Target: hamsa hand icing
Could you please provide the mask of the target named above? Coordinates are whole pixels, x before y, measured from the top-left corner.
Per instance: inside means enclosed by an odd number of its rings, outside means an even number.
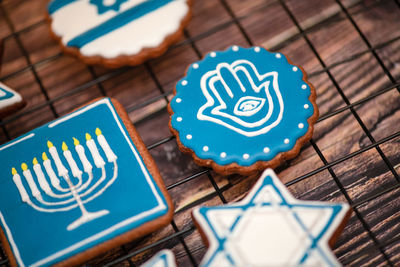
[[[216,70],[210,71],[203,76],[201,80],[201,88],[204,95],[207,99],[207,103],[202,106],[199,110],[197,116],[198,120],[207,120],[224,126],[246,136],[256,136],[265,133],[278,124],[282,118],[284,108],[284,104],[279,90],[278,79],[278,73],[274,71],[260,75],[254,65],[250,62],[246,60],[237,60],[231,64],[223,63],[218,64]]]
[[[226,174],[234,172],[246,174],[256,170],[279,165],[282,159],[294,157],[299,151],[300,146],[311,137],[314,123],[318,115],[318,111],[315,103],[315,91],[305,79],[303,72],[300,68],[289,63],[285,56],[280,53],[271,53],[259,47],[247,48],[233,46],[225,51],[209,53],[203,60],[195,63],[190,66],[185,77],[176,85],[176,94],[170,104],[171,122],[171,130],[178,138],[179,147],[185,152],[190,151],[198,164],[212,167],[218,172]],[[282,153],[286,154],[277,159],[276,156]]]

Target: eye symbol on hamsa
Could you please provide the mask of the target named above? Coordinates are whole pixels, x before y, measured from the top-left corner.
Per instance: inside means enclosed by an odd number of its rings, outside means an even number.
[[[208,72],[201,78],[201,90],[208,101],[198,110],[197,117],[200,120],[206,120],[223,126],[249,137],[256,136],[266,133],[279,124],[282,119],[284,107],[284,103],[279,89],[278,80],[278,72],[274,71],[268,72],[264,74],[260,74],[257,69],[250,61],[244,60],[237,60],[231,64],[225,63],[221,63],[217,65],[216,69]]]

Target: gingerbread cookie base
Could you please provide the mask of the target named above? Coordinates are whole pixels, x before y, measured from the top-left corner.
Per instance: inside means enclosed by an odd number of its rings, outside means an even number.
[[[351,209],[347,203],[334,203],[314,201],[302,201],[294,198],[271,169],[267,169],[244,199],[236,203],[220,206],[195,208],[191,214],[208,249],[200,265],[205,267],[210,266],[309,266],[340,266],[331,248],[351,215]]]
[[[176,263],[175,256],[171,250],[167,249],[162,249],[164,250],[160,251],[150,259],[148,261],[141,265],[141,267],[176,267]]]
[[[39,266],[46,265],[68,266],[80,264],[115,247],[148,234],[168,224],[173,217],[173,205],[156,165],[130,121],[129,117],[120,103],[113,99],[106,98],[97,100],[0,147],[0,155],[5,159],[2,163],[4,168],[0,175],[2,183],[0,207],[0,219],[2,230],[1,239],[12,266],[31,265]],[[23,226],[26,221],[31,221],[30,227]]]
[[[169,126],[172,133],[176,136],[178,144],[180,150],[191,155],[198,165],[212,168],[217,172],[224,175],[235,173],[243,175],[249,175],[266,168],[275,168],[285,161],[298,155],[302,146],[311,139],[319,113],[316,103],[316,90],[307,80],[306,74],[302,68],[295,65],[281,53],[272,53],[260,47],[246,48],[233,46],[224,51],[210,52],[200,61],[192,64],[186,71],[186,76],[178,82],[174,91],[174,97],[167,108],[171,116]]]

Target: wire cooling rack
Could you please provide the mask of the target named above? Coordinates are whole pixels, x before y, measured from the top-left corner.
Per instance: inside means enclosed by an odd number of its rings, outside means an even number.
[[[304,66],[316,88],[321,115],[316,125],[314,137],[303,149],[298,157],[275,170],[297,198],[330,201],[347,201],[354,212],[333,250],[345,266],[395,266],[400,264],[400,175],[400,100],[400,23],[400,4],[398,0],[376,1],[333,1],[194,0],[194,16],[181,41],[169,49],[166,55],[137,67],[129,67],[113,70],[86,66],[60,52],[55,42],[48,38],[43,14],[46,0],[18,1],[0,1],[0,37],[5,45],[4,70],[0,80],[11,85],[28,100],[28,107],[1,122],[0,142],[4,143],[99,96],[114,96],[123,103],[157,163],[176,205],[176,211],[171,225],[149,236],[115,249],[87,263],[90,266],[138,266],[161,248],[172,248],[181,266],[197,266],[206,250],[190,217],[190,210],[196,205],[217,205],[238,200],[245,195],[257,177],[221,177],[209,170],[194,165],[191,159],[178,151],[174,138],[167,130],[168,116],[166,109],[175,82],[183,76],[186,66],[213,49],[220,50],[232,44],[247,46],[260,45],[272,51],[283,51],[297,64]],[[0,250],[0,266],[9,264],[4,252]]]

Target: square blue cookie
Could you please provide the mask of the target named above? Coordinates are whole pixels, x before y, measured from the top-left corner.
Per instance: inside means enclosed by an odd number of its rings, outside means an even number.
[[[74,265],[121,244],[149,233],[170,222],[173,211],[171,202],[159,173],[150,155],[130,122],[127,114],[117,101],[106,98],[94,102],[63,117],[40,127],[0,147],[0,159],[2,167],[0,173],[0,223],[3,231],[2,240],[8,252],[11,264],[21,266],[45,266],[60,263]]]

